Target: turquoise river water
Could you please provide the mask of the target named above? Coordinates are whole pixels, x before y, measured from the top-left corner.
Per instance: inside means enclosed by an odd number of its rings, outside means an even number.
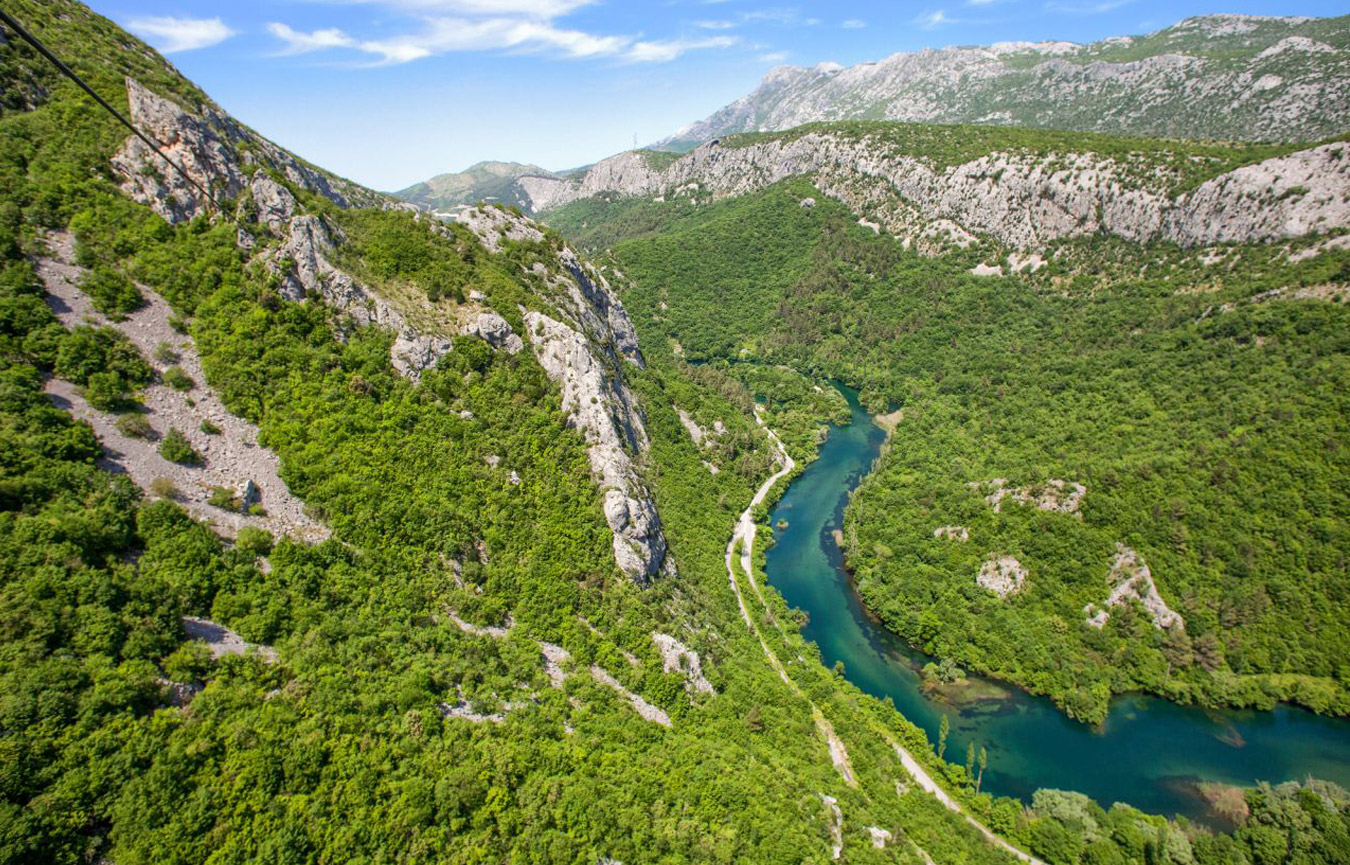
[[[949,703],[921,691],[918,669],[929,660],[887,631],[864,609],[850,582],[833,531],[840,528],[848,496],[877,458],[885,436],[859,404],[856,392],[840,387],[853,411],[850,424],[831,428],[817,460],[793,481],[774,509],[775,543],[767,552],[767,578],[789,604],[810,614],[803,635],[818,645],[827,667],[842,660],[848,680],[877,698],[891,697],[899,711],[935,740],[942,715],[947,713],[951,727],[947,755],[963,761],[969,740],[988,747],[989,760],[984,789],[1028,800],[1036,788],[1076,789],[1104,804],[1126,802],[1145,811],[1215,822],[1195,789],[1199,780],[1247,785],[1260,780],[1278,782],[1316,776],[1350,786],[1350,722],[1322,717],[1284,704],[1271,711],[1210,711],[1143,696],[1118,697],[1105,723],[1098,729],[1070,720],[1048,700],[990,682],[967,688],[983,696]]]

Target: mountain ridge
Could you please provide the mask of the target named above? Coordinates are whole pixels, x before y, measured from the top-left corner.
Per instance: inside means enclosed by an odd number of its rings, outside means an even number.
[[[1344,118],[1350,111],[1350,18],[1287,18],[1223,13],[1186,19],[1174,26],[1142,36],[1116,36],[1085,44],[1061,41],[1009,42],[905,52],[848,67],[828,62],[811,67],[780,66],[769,71],[755,91],[656,143],[675,150],[735,132],[779,131],[815,121],[884,120],[1024,126],[1131,135],[1248,140],[1313,140],[1344,132]]]

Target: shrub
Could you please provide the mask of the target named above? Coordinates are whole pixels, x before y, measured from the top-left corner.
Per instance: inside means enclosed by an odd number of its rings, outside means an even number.
[[[131,412],[119,416],[116,422],[116,427],[122,434],[132,438],[149,439],[153,438],[154,434],[153,428],[145,415],[139,412]]]
[[[161,499],[174,500],[179,499],[180,493],[173,481],[165,476],[153,479],[149,485],[149,492],[153,495]]]
[[[189,325],[187,319],[175,314],[169,316],[167,323],[175,332],[186,335],[189,329]]]
[[[208,502],[211,506],[226,510],[237,511],[241,510],[241,502],[236,498],[233,489],[221,486],[213,486],[210,491]]]
[[[184,643],[172,653],[164,658],[162,664],[165,673],[171,680],[179,682],[198,682],[204,680],[213,666],[213,659],[208,648],[201,642],[191,640]]]
[[[126,384],[118,373],[109,371],[91,374],[83,391],[86,398],[94,408],[104,411],[115,411],[127,407],[131,400]]]
[[[172,462],[187,465],[195,465],[202,463],[202,456],[191,445],[183,433],[175,428],[171,428],[164,437],[159,447],[159,455]]]
[[[204,419],[201,423],[200,427],[200,431],[209,435],[219,435],[221,432],[221,428],[208,419]]]
[[[166,342],[159,342],[152,353],[152,357],[158,362],[168,364],[176,364],[180,359],[180,354],[173,346]]]
[[[263,529],[252,526],[246,526],[240,530],[236,538],[235,544],[238,549],[256,556],[264,556],[270,553],[274,544],[274,539],[271,533]]]
[[[143,306],[144,300],[138,288],[127,277],[104,265],[99,265],[87,274],[80,284],[80,290],[90,298],[95,309],[113,319],[121,321],[129,313]]]
[[[165,370],[162,376],[164,383],[175,390],[181,392],[191,391],[195,386],[194,380],[179,366],[173,366]]]

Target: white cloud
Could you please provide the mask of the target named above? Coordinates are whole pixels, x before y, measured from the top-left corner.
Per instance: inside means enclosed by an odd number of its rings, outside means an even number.
[[[624,59],[633,62],[668,62],[692,50],[730,47],[739,41],[736,37],[722,36],[698,40],[640,41],[633,44],[624,54]]]
[[[747,22],[763,22],[785,26],[814,26],[820,23],[819,18],[802,18],[800,10],[793,8],[767,8],[758,10],[740,13],[741,20]]]
[[[272,22],[267,25],[268,32],[284,42],[285,46],[279,54],[286,55],[299,54],[339,47],[352,47],[356,45],[356,40],[336,28],[316,30],[309,33],[297,31],[282,23]]]
[[[859,19],[849,19],[842,22],[841,27],[845,29],[862,29],[867,27],[867,22]]]
[[[544,21],[508,18],[493,18],[478,20],[454,18],[434,18],[427,21],[427,29],[420,33],[380,40],[362,41],[355,46],[364,52],[379,56],[381,64],[399,64],[433,55],[455,52],[501,50],[533,51],[554,50],[567,57],[577,58],[617,55],[631,43],[631,38],[622,36],[597,36],[582,31],[557,28]]]
[[[1079,16],[1102,14],[1130,4],[1134,0],[1101,0],[1102,2],[1090,3],[1049,2],[1044,5],[1047,11]]]
[[[590,4],[596,0],[344,0],[348,3],[382,5],[422,13],[447,13],[463,15],[505,16],[518,15],[545,20],[550,20],[567,14],[579,8]]]
[[[785,62],[789,56],[788,52],[782,51],[761,54],[757,59],[760,63],[780,64]]]
[[[204,48],[220,43],[236,33],[223,23],[220,18],[204,19],[193,19],[164,16],[159,17],[152,16],[138,18],[125,22],[128,29],[155,42],[158,50],[167,54]]]
[[[611,58],[634,63],[667,62],[694,50],[729,47],[740,42],[738,37],[726,35],[694,39],[643,39],[638,35],[603,35],[556,26],[552,20],[595,0],[335,0],[351,4],[370,4],[396,8],[422,23],[420,29],[405,34],[364,41],[335,28],[303,32],[281,23],[269,23],[268,30],[284,44],[280,55],[292,55],[330,49],[351,49],[374,57],[373,66],[396,65],[446,53],[496,51],[549,53],[566,58]],[[734,21],[696,21],[701,29],[720,30],[735,27]],[[456,11],[459,15],[437,15],[442,11]]]
[[[944,10],[939,9],[919,15],[913,21],[914,24],[922,29],[932,30],[947,24],[955,23],[954,20],[947,16]]]

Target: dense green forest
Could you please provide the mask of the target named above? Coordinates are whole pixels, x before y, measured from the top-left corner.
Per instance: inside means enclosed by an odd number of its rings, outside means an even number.
[[[886,737],[905,742],[976,815],[1054,865],[1087,862],[1260,863],[1345,861],[1347,795],[1317,784],[1246,791],[1250,821],[1232,837],[1116,806],[1107,812],[1073,794],[1043,793],[1027,804],[977,793],[964,767],[940,763],[919,731],[818,664],[793,664],[791,688],[770,669],[737,614],[722,559],[731,524],[773,462],[752,415],[752,392],[774,391],[769,422],[784,424],[793,450],[809,452],[819,420],[838,414],[839,402],[798,372],[746,364],[686,364],[666,345],[630,380],[646,411],[651,450],[646,464],[680,574],[640,590],[618,572],[582,437],[567,424],[556,389],[529,351],[509,356],[468,337],[414,385],[389,366],[389,331],[354,328],[322,303],[281,301],[275,275],[239,250],[236,220],[262,238],[247,206],[173,226],[117,191],[108,161],[124,133],[19,43],[0,44],[0,575],[0,863],[389,862],[828,862],[831,820],[821,794],[839,800],[847,862],[1011,862],[921,789],[895,787],[904,772]],[[50,231],[71,230],[95,300],[112,316],[136,307],[135,283],[166,298],[201,356],[208,386],[280,456],[283,479],[334,536],[314,546],[248,529],[231,538],[191,518],[166,490],[141,490],[100,463],[104,451],[89,426],[52,406],[43,389],[52,377],[73,383],[101,410],[133,418],[154,369],[114,328],[60,327],[33,268]],[[465,232],[433,233],[404,213],[342,212],[291,186],[306,207],[340,224],[349,238],[342,262],[381,290],[421,292],[432,307],[452,311],[466,288],[478,289],[508,319],[551,303],[532,268],[560,238],[489,252]],[[144,46],[74,2],[8,5],[116,104],[125,104],[124,74],[193,106],[205,98]],[[691,701],[679,672],[664,672],[651,633],[673,633],[700,653],[715,694]],[[182,629],[181,616],[205,616],[276,652],[213,658]],[[850,750],[858,784],[846,785],[832,766],[802,694],[822,709]],[[779,652],[813,657],[772,595],[754,621]],[[671,728],[649,723],[584,672],[593,663],[671,715]],[[550,687],[537,640],[555,641],[572,655],[563,687]],[[693,445],[674,407],[726,430],[709,449]],[[437,707],[457,696],[479,713],[503,712],[500,724],[446,717]],[[466,633],[450,612],[476,624],[514,624],[504,638]],[[867,827],[886,828],[895,843],[874,848]],[[517,486],[484,460],[491,454],[521,477]],[[690,359],[719,355],[690,337]]]
[[[1209,271],[1187,250],[1084,239],[1067,243],[1035,277],[976,277],[967,272],[989,249],[926,259],[860,227],[843,208],[798,179],[746,197],[711,204],[671,206],[637,199],[585,200],[550,215],[551,224],[610,254],[633,283],[624,299],[648,342],[674,344],[689,358],[755,360],[859,385],[873,410],[904,409],[885,455],[847,510],[848,558],[865,601],[896,631],[925,651],[1051,696],[1076,718],[1100,720],[1112,694],[1143,689],[1183,702],[1265,706],[1288,699],[1322,712],[1350,712],[1349,502],[1343,481],[1350,473],[1346,306],[1333,291],[1323,300],[1267,297],[1272,289],[1338,285],[1350,279],[1350,252],[1335,250],[1292,263],[1287,245],[1226,248],[1229,266]],[[1085,624],[1085,606],[1104,603],[1117,542],[1136,550],[1150,567],[1164,600],[1186,620],[1184,632],[1168,633],[1124,605],[1101,630]],[[996,479],[1011,489],[1039,489],[1053,479],[1087,486],[1076,515],[1004,502],[997,512],[972,486]],[[1028,572],[1026,589],[1004,601],[975,582],[983,563],[991,556],[1013,555]],[[948,524],[969,529],[966,544],[933,536]],[[815,209],[795,206],[806,195],[818,198]]]

